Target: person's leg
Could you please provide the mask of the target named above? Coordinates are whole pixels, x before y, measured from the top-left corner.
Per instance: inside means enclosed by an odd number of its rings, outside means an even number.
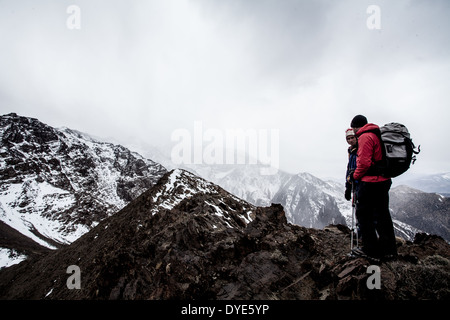
[[[379,237],[379,247],[381,255],[397,255],[397,252],[395,236],[393,224],[389,209],[389,190],[392,183],[390,179],[388,181],[377,183],[377,191],[376,191],[378,199],[376,206],[376,213],[377,220],[376,229],[378,233]]]
[[[372,187],[372,183],[361,182],[359,186],[357,199],[356,214],[359,223],[360,231],[362,239],[362,249],[365,254],[375,257],[379,255],[378,248],[378,240],[375,227],[374,220],[374,201]]]

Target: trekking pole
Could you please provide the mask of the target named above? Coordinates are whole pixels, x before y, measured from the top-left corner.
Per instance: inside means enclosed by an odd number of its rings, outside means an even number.
[[[355,194],[354,181],[352,184],[352,220],[351,237],[351,253],[353,250],[353,238],[355,227]],[[358,242],[358,239],[357,240]]]

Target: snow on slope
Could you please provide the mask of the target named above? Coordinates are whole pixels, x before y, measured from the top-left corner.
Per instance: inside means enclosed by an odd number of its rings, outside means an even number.
[[[19,253],[14,250],[6,248],[0,248],[0,269],[8,267],[12,265],[17,264],[26,259],[26,256]]]
[[[218,186],[195,175],[188,171],[181,169],[175,169],[169,174],[167,182],[162,186],[156,192],[152,197],[153,206],[151,210],[152,214],[156,214],[161,208],[170,210],[182,202],[184,199],[191,198],[195,195],[200,194],[219,194],[228,197],[241,204],[245,209],[241,217],[246,224],[252,221],[255,208],[254,206],[227,192]],[[229,207],[220,197],[217,203],[205,202],[209,207],[213,209],[212,213],[225,219],[226,220],[230,217],[224,212],[228,211],[234,211],[234,209]]]
[[[65,211],[75,204],[75,197],[67,191],[54,187],[45,181],[40,183],[36,182],[35,180],[29,179],[20,184],[12,184],[0,192],[0,219],[7,224],[31,239],[40,244],[51,249],[56,249],[56,247],[50,244],[36,234],[36,231],[45,237],[61,243],[69,243],[75,240],[84,233],[88,231],[87,226],[80,224],[76,224],[72,225],[74,231],[65,235],[59,231],[63,229],[67,226],[57,220],[49,219],[51,215]]]

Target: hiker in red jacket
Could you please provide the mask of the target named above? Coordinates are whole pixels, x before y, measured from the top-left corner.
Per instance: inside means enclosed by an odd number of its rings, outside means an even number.
[[[368,123],[366,117],[358,115],[352,119],[351,126],[355,132],[358,139],[357,164],[356,169],[351,175],[351,179],[360,181],[357,196],[356,216],[360,224],[360,229],[363,245],[362,249],[357,248],[352,251],[356,255],[378,259],[382,258],[387,259],[395,257],[397,253],[396,243],[393,225],[389,210],[389,192],[392,182],[390,178],[372,174],[370,170],[374,163],[383,159],[382,146],[379,137],[372,131],[380,129],[377,125]]]

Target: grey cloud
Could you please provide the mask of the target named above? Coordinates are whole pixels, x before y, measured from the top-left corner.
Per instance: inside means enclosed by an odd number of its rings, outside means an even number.
[[[337,1],[263,0],[91,1],[76,1],[81,10],[81,30],[68,30],[66,25],[68,1],[10,1],[0,1],[0,111],[4,113],[13,111],[38,118],[51,124],[68,126],[99,136],[108,136],[131,143],[140,140],[156,145],[169,143],[171,132],[179,128],[192,129],[195,120],[203,121],[205,126],[222,130],[232,127],[274,129],[280,129],[280,154],[281,168],[292,172],[308,171],[326,176],[339,176],[345,163],[346,144],[342,134],[355,114],[364,113],[374,122],[402,121],[411,127],[430,152],[416,170],[450,171],[448,163],[449,152],[438,147],[445,143],[448,114],[450,71],[448,30],[450,9],[448,1]],[[367,6],[375,4],[381,8],[381,30],[367,30]],[[315,153],[318,147],[328,149],[329,159]],[[433,124],[433,130],[426,130],[424,124]]]

